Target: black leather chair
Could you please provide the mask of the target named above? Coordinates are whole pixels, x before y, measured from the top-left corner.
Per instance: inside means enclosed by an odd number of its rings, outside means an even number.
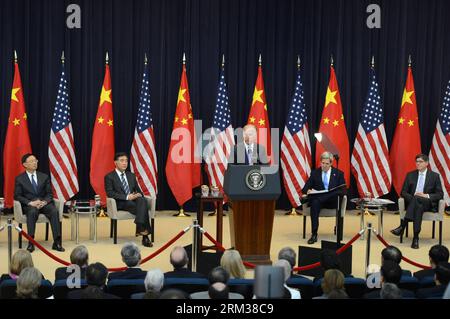
[[[61,279],[63,280],[58,280],[54,282],[53,289],[53,294],[55,299],[66,299],[69,292],[78,289],[83,289],[87,287],[87,284],[85,280],[81,280],[79,288],[70,288],[68,287],[66,279]]]
[[[119,297],[123,299],[130,299],[131,295],[135,293],[145,292],[145,287],[143,279],[114,279],[107,282],[106,293],[112,294]]]
[[[163,290],[168,289],[179,289],[189,294],[195,293],[196,292],[207,291],[209,287],[209,283],[207,279],[203,278],[165,278],[164,283]]]

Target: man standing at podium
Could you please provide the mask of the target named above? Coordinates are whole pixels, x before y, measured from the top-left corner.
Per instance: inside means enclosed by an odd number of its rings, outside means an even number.
[[[338,196],[344,195],[346,191],[346,187],[338,187],[345,184],[344,173],[339,169],[332,167],[333,155],[329,152],[324,152],[321,156],[321,168],[313,171],[312,172],[302,191],[303,195],[303,198],[307,198],[311,211],[310,216],[312,233],[311,237],[308,241],[308,245],[317,242],[317,235],[319,224],[319,213],[322,208],[327,208],[332,209],[337,207],[338,201]],[[317,190],[322,192],[314,194]]]
[[[230,157],[233,160],[228,162],[231,164],[256,165],[264,164],[268,164],[269,162],[265,148],[261,145],[257,143],[257,130],[255,126],[251,124],[248,124],[243,127],[243,142],[238,142],[234,147],[233,152]]]

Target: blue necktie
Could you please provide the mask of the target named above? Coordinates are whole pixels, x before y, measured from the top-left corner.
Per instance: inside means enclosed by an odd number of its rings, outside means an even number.
[[[34,177],[34,174],[32,174],[31,177],[31,183],[34,189],[36,195],[38,192],[38,186],[36,181]]]
[[[247,151],[247,156],[249,165],[252,165],[253,163],[252,158],[252,154],[253,152],[251,147],[249,145]]]
[[[122,185],[124,190],[127,195],[130,193],[129,187],[126,180],[125,179],[125,175],[123,172],[121,175],[121,179]]]
[[[325,172],[322,173],[322,178],[325,190],[328,190],[328,186],[329,186],[327,177],[327,173]]]
[[[419,178],[416,192],[423,193],[424,183],[424,176],[421,172],[419,175]]]

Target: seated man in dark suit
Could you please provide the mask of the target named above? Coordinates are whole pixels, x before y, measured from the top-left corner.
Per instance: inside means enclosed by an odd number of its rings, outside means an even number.
[[[102,264],[97,262],[88,266],[86,270],[86,279],[88,286],[83,289],[79,289],[72,291],[67,294],[67,299],[121,299],[115,295],[109,294],[104,292],[106,281],[108,275],[108,271],[106,267]]]
[[[175,269],[164,274],[165,278],[205,278],[204,275],[197,272],[193,272],[187,268],[189,260],[186,250],[182,247],[176,245],[171,252],[170,257],[170,262]]]
[[[116,200],[117,208],[119,210],[125,210],[136,216],[135,220],[136,228],[136,236],[143,235],[142,244],[147,247],[152,247],[153,245],[148,236],[151,230],[150,226],[147,201],[142,197],[144,196],[137,182],[136,176],[132,172],[126,171],[128,164],[128,157],[126,153],[120,152],[121,153],[116,153],[114,158],[116,169],[105,176],[105,190],[108,197]]]
[[[344,195],[346,192],[346,188],[342,185],[345,185],[344,173],[338,169],[332,167],[333,155],[329,152],[324,152],[321,156],[321,168],[313,171],[312,172],[302,191],[303,195],[303,199],[307,199],[309,205],[311,209],[310,213],[312,234],[311,238],[308,241],[308,245],[317,242],[317,235],[319,224],[319,213],[322,208],[337,208],[338,201],[338,197]],[[311,194],[315,189],[316,191],[323,190],[330,190],[337,187],[339,188],[325,193],[317,194]]]
[[[85,279],[86,269],[89,263],[88,261],[89,257],[87,248],[82,245],[75,247],[72,251],[70,256],[71,268],[67,267],[60,267],[55,270],[55,280],[63,280],[67,279],[70,275],[75,274],[79,270],[80,271],[79,275],[82,280]],[[78,267],[78,270],[72,269],[75,267]]]
[[[428,156],[424,154],[420,154],[415,157],[417,170],[408,173],[406,177],[402,188],[401,195],[405,200],[406,208],[406,214],[399,227],[390,231],[397,236],[401,236],[408,222],[412,220],[414,227],[414,235],[411,248],[418,249],[419,247],[419,234],[421,230],[422,216],[425,211],[433,210],[437,212],[438,203],[443,197],[443,192],[439,174],[427,169],[429,161]]]
[[[435,269],[435,285],[434,287],[418,289],[416,293],[417,298],[421,299],[432,298],[442,298],[450,281],[450,263],[446,262],[441,262],[443,263],[439,263]]]
[[[248,124],[243,127],[243,140],[238,142],[234,147],[229,157],[229,163],[232,164],[257,165],[264,164],[268,164],[269,160],[264,146],[257,144],[257,130],[255,126],[251,124]]]
[[[138,265],[139,265],[141,258],[140,251],[138,247],[135,243],[129,242],[124,245],[121,250],[122,261],[125,263],[128,268],[126,270],[118,272],[113,272],[109,274],[108,280],[119,279],[145,279],[147,272],[142,270]]]
[[[381,283],[382,287],[386,282],[387,283],[395,284],[397,287],[400,282],[402,275],[402,270],[400,266],[396,262],[388,260],[389,261],[385,261],[381,267],[380,273],[381,279]],[[366,294],[365,293],[364,298],[367,299],[380,299],[380,289],[376,289]],[[401,294],[403,298],[414,298],[414,292],[405,289],[401,289]]]
[[[414,273],[414,277],[419,278],[417,279],[422,280],[427,277],[434,277],[435,273],[435,269],[437,265],[438,264],[442,262],[448,262],[449,260],[449,252],[448,248],[442,245],[435,245],[430,248],[429,253],[429,258],[431,269],[424,269]]]
[[[62,252],[66,250],[61,245],[61,231],[58,211],[53,202],[53,196],[49,176],[43,173],[37,171],[38,161],[36,157],[32,154],[28,153],[22,157],[22,164],[26,171],[16,177],[15,182],[14,199],[20,202],[22,207],[23,212],[27,217],[27,230],[29,235],[34,239],[36,224],[39,214],[44,214],[49,220],[51,225],[54,242],[51,249]],[[27,248],[28,252],[32,252],[36,249],[30,241]]]

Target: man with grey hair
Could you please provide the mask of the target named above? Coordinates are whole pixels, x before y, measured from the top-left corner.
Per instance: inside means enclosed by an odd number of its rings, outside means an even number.
[[[127,268],[126,270],[109,274],[108,280],[119,279],[144,279],[148,273],[137,266],[139,265],[141,258],[140,249],[134,242],[129,242],[124,244],[121,251],[122,261],[126,264]]]
[[[292,269],[291,266],[287,260],[281,259],[279,260],[272,265],[275,267],[279,267],[283,268],[284,276],[284,288],[288,291],[290,295],[290,299],[301,299],[300,291],[291,287],[287,286],[286,281],[290,278]]]
[[[72,274],[77,271],[73,267],[78,267],[80,271],[80,279],[85,279],[86,269],[89,263],[89,255],[86,246],[82,245],[75,247],[72,251],[70,256],[71,268],[67,267],[60,267],[55,270],[55,280],[64,280],[68,278]]]
[[[289,247],[285,247],[281,249],[278,254],[278,259],[281,260],[287,260],[290,265],[292,270],[295,267],[296,263],[296,253],[293,248]],[[305,278],[305,277],[295,274],[291,271],[290,277],[291,279],[296,278]]]
[[[257,143],[257,129],[255,125],[251,124],[248,124],[243,127],[243,136],[242,141],[238,139],[238,143],[234,146],[233,150],[230,154],[229,163],[232,164],[257,165],[262,164],[268,164],[269,162],[265,148],[261,145]]]
[[[384,283],[381,289],[380,294],[380,299],[402,299],[402,291],[398,288],[396,284],[390,283]]]
[[[152,269],[148,271],[144,281],[144,284],[146,292],[144,293],[136,293],[131,295],[131,299],[158,299],[161,291],[164,284],[164,273],[159,269]]]
[[[328,208],[330,209],[337,208],[338,200],[338,196],[343,196],[346,192],[344,173],[339,169],[332,167],[333,159],[333,155],[329,152],[324,152],[321,156],[321,167],[311,172],[311,174],[302,191],[304,199],[307,199],[310,209],[311,227],[312,233],[311,237],[308,241],[308,244],[314,244],[317,240],[317,235],[319,224],[319,213],[322,208]],[[323,192],[314,194],[316,191],[325,191]]]

